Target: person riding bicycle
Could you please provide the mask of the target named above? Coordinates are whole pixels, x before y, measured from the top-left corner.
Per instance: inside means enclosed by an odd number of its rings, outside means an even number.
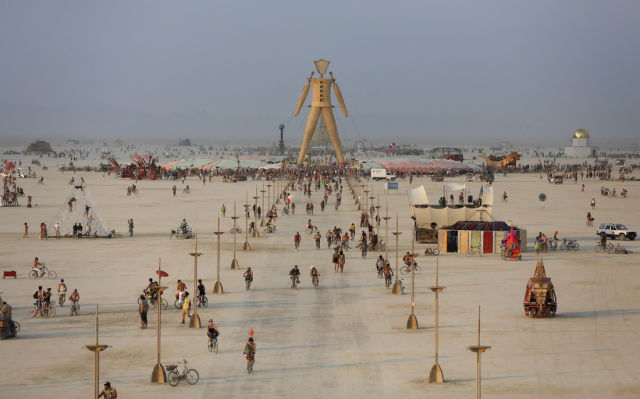
[[[215,325],[212,319],[209,319],[208,322],[207,333],[208,339],[208,343],[211,344],[213,340],[217,338],[220,333],[216,326]]]
[[[45,308],[49,308],[51,305],[51,297],[52,295],[51,288],[47,288],[47,289],[43,294],[43,307]]]
[[[308,219],[307,225],[307,229],[311,232],[313,232],[314,228],[314,224],[313,226],[311,219]]]
[[[405,255],[403,257],[403,261],[407,267],[411,265],[411,259],[410,252],[407,251]]]
[[[255,222],[253,221],[252,220],[249,224],[249,232],[252,233],[254,232],[255,228]]]
[[[36,315],[40,312],[41,312],[44,301],[44,292],[42,286],[39,286],[37,291],[33,293],[33,297],[36,301],[34,303],[35,307],[36,305],[36,310],[33,316],[31,317],[36,317]]]
[[[289,273],[290,278],[292,282],[292,288],[294,288],[296,283],[298,283],[300,282],[299,278],[300,274],[300,269],[299,271],[298,265],[294,265],[294,268],[291,269]]]
[[[74,314],[78,315],[78,305],[80,298],[80,297],[79,293],[77,289],[73,289],[75,290],[70,294],[69,299],[71,301],[72,305],[72,315]]]
[[[64,281],[64,279],[61,279],[57,286],[58,298],[60,304],[65,297],[66,297],[67,287]]]
[[[378,276],[381,277],[383,276],[383,271],[385,264],[385,260],[382,255],[379,255],[379,257],[376,261],[376,268],[378,272]]]
[[[256,346],[253,337],[250,337],[245,345],[243,352],[247,361],[251,361],[255,362]]]
[[[297,233],[294,236],[294,244],[296,249],[299,249],[300,244],[301,240],[301,236],[299,232],[295,232]]]
[[[159,283],[151,278],[148,279],[149,283],[148,284],[143,291],[144,293],[150,300],[155,302],[157,291],[156,292],[156,287],[158,287]]]
[[[245,280],[245,282],[249,281],[252,282],[253,280],[253,272],[251,268],[252,267],[248,267],[243,276]]]
[[[203,298],[204,298],[206,294],[206,290],[204,285],[201,279],[198,279],[198,283],[197,290],[199,302],[198,301],[198,306],[201,307],[203,303]]]
[[[37,270],[38,272],[38,276],[40,277],[44,275],[45,264],[40,262],[38,257],[35,257],[34,261],[32,263],[32,269]]]
[[[387,261],[383,269],[383,273],[385,278],[385,283],[388,285],[386,286],[390,285],[392,277],[394,274],[389,262]]]
[[[595,218],[593,218],[590,212],[587,212],[587,217],[586,215],[587,221],[587,225],[592,225],[592,223]]]
[[[319,279],[320,274],[318,270],[317,270],[315,266],[310,266],[310,277],[311,275],[312,279],[317,278]]]

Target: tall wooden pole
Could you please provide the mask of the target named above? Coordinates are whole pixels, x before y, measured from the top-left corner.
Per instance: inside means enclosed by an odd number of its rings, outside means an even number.
[[[415,252],[415,228],[412,237],[412,249],[410,257],[411,273],[411,313],[408,319],[407,324],[407,329],[418,329],[418,323],[417,318],[415,314],[415,259],[417,255]]]
[[[216,234],[217,238],[217,280],[214,286],[213,294],[223,294],[223,288],[222,284],[220,280],[220,245],[221,235],[225,233],[220,230],[220,217],[218,214],[217,227],[217,231],[213,233]]]
[[[257,205],[259,197],[257,194],[258,190],[256,185],[255,192],[255,196],[253,197],[254,201],[254,208],[253,206],[254,212],[254,223],[255,227],[252,234],[253,237],[259,237],[258,227],[257,212]]]
[[[395,235],[396,246],[395,244],[396,264],[395,281],[392,290],[392,294],[402,294],[402,289],[398,278],[399,270],[399,236],[403,233],[399,231],[399,227],[398,216],[396,213],[396,231],[391,233]]]
[[[95,335],[95,345],[86,345],[85,347],[90,351],[94,352],[94,399],[98,399],[99,391],[100,365],[100,352],[105,350],[110,346],[106,345],[99,345],[99,312],[98,305],[96,305],[96,313],[95,326],[96,330]]]
[[[163,365],[161,363],[161,323],[162,301],[162,294],[165,288],[161,286],[162,271],[161,268],[161,258],[159,258],[159,263],[157,272],[158,276],[158,287],[156,287],[156,299],[157,315],[158,319],[157,324],[157,362],[152,373],[151,382],[164,384],[167,380],[166,372]]]
[[[388,261],[388,249],[389,241],[388,236],[389,232],[388,227],[388,221],[392,218],[388,216],[388,202],[386,202],[385,207],[385,217],[383,218],[385,221],[385,260]]]
[[[236,253],[237,231],[237,219],[239,218],[236,214],[236,202],[234,199],[234,212],[232,217],[233,221],[233,259],[231,263],[231,269],[238,269],[240,268],[239,263],[236,257]]]
[[[480,304],[478,307],[478,316],[477,339],[477,345],[469,346],[468,349],[476,354],[476,398],[481,399],[481,354],[492,348],[489,346],[481,345],[480,340]]]
[[[439,294],[445,287],[439,286],[439,259],[436,255],[436,282],[435,286],[430,287],[431,291],[435,293],[435,362],[431,369],[429,376],[429,383],[441,383],[445,382],[442,369],[439,363]]]
[[[265,185],[263,180],[262,185],[262,190],[260,191],[262,194],[262,200],[261,217],[261,221],[260,226],[264,226],[265,221],[264,218],[266,212],[265,211],[265,194],[266,190],[264,188]]]
[[[243,250],[246,251],[250,251],[251,249],[250,245],[248,242],[248,218],[249,220],[248,214],[248,210],[250,206],[248,202],[248,192],[245,192],[245,204],[243,205],[245,209],[245,241],[243,246]]]
[[[197,265],[198,257],[202,255],[202,253],[198,252],[198,237],[196,231],[195,251],[189,254],[194,257],[194,283],[193,288],[194,296],[191,303],[196,305],[194,307],[194,311],[189,324],[189,328],[201,328],[201,321],[199,316],[197,313],[197,307],[200,305],[198,292]]]

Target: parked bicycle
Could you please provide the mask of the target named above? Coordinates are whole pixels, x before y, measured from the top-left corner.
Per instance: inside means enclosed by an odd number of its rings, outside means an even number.
[[[178,369],[178,365],[176,364],[166,366],[167,374],[167,379],[169,384],[174,387],[178,385],[181,380],[185,380],[189,385],[195,385],[199,380],[199,373],[194,369],[188,368],[186,359],[183,359],[183,361],[177,363],[184,364],[183,369],[181,373]]]
[[[594,246],[594,251],[597,253],[603,252],[612,253],[614,249],[614,246],[610,243],[605,244],[607,245],[603,245],[599,243],[598,244]]]
[[[576,240],[572,240],[564,239],[562,243],[560,245],[559,249],[565,251],[572,250],[576,251],[579,250],[579,245],[577,241]]]
[[[436,247],[430,247],[425,249],[425,255],[428,255],[435,256],[439,255],[439,249]]]
[[[481,249],[480,245],[474,246],[475,245],[470,245],[468,250],[467,252],[467,256],[478,255],[482,254],[481,253]]]

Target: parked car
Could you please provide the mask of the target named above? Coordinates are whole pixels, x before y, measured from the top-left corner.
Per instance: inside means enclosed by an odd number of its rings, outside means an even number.
[[[597,229],[596,234],[600,235],[603,233],[608,237],[613,239],[616,238],[623,240],[626,238],[633,240],[637,237],[637,232],[633,230],[629,229],[624,225],[615,223],[601,223]]]
[[[563,184],[563,176],[560,174],[554,174],[556,175],[552,175],[549,180],[549,183],[556,184]]]

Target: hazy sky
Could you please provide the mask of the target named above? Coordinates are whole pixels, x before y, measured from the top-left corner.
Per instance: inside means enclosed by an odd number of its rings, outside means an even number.
[[[588,128],[597,143],[639,141],[640,135],[640,0],[464,1],[300,1],[178,1],[0,0],[0,140],[18,136],[51,138],[58,137],[188,137],[195,138],[276,140],[278,123],[286,123],[286,138],[300,140],[306,114],[290,119],[306,78],[314,68],[313,59],[328,58],[352,116],[345,118],[336,110],[343,140],[363,139],[439,144],[501,140],[516,142],[565,142],[576,127]]]

